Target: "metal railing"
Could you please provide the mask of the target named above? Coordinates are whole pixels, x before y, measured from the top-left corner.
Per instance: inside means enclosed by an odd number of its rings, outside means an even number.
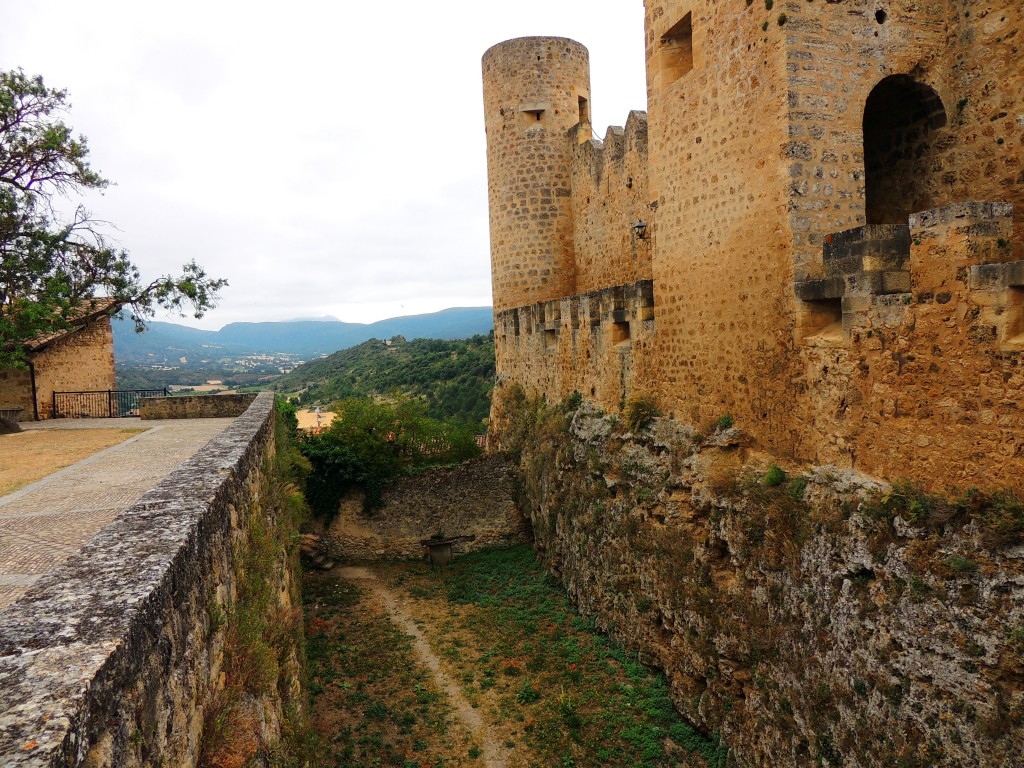
[[[153,397],[168,396],[168,389],[142,389],[138,390],[113,390],[66,392],[53,392],[53,418],[107,418],[139,416],[139,400],[144,397]]]

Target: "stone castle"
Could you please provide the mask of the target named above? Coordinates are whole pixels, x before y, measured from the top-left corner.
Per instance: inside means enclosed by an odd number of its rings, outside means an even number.
[[[588,51],[573,40],[545,37],[515,39],[495,45],[483,55],[498,390],[518,385],[554,400],[576,391],[610,411],[634,398],[651,398],[665,414],[700,427],[728,413],[764,447],[782,457],[854,468],[880,477],[912,476],[935,487],[987,485],[1024,489],[1024,243],[1019,236],[1024,212],[1024,74],[1024,16],[1017,0],[644,0],[648,112],[631,111],[624,128],[609,127],[602,142],[591,137]]]

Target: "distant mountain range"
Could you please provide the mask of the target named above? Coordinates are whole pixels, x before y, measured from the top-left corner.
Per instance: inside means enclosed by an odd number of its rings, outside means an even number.
[[[146,332],[137,335],[130,320],[113,321],[115,357],[119,366],[151,363],[163,360],[207,360],[244,355],[287,355],[307,360],[354,346],[372,338],[386,340],[398,335],[407,338],[463,339],[478,334],[486,334],[493,329],[492,307],[449,308],[433,313],[392,318],[368,324],[344,322],[330,319],[303,320],[280,322],[230,323],[217,331],[202,330],[167,322],[151,322]]]

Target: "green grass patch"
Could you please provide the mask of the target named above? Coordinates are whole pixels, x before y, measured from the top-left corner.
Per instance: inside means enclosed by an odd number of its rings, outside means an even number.
[[[666,739],[687,750],[701,754],[711,766],[723,765],[725,752],[716,739],[701,733],[680,718],[673,706],[664,676],[650,671],[620,647],[599,634],[575,612],[561,587],[537,565],[534,551],[528,545],[484,551],[460,557],[448,572],[434,572],[444,583],[449,602],[479,607],[471,629],[480,648],[503,669],[517,669],[514,700],[521,707],[524,720],[523,739],[537,765],[560,765],[567,755],[578,765],[642,767],[671,764],[666,752]]]

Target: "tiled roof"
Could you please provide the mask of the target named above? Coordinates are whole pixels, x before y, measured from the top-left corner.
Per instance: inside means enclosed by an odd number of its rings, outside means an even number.
[[[91,321],[104,315],[112,315],[120,309],[120,303],[110,297],[95,297],[86,302],[79,308],[79,312],[69,319],[69,327],[47,334],[39,336],[25,343],[26,350],[30,352],[37,352],[57,341],[79,331]]]

